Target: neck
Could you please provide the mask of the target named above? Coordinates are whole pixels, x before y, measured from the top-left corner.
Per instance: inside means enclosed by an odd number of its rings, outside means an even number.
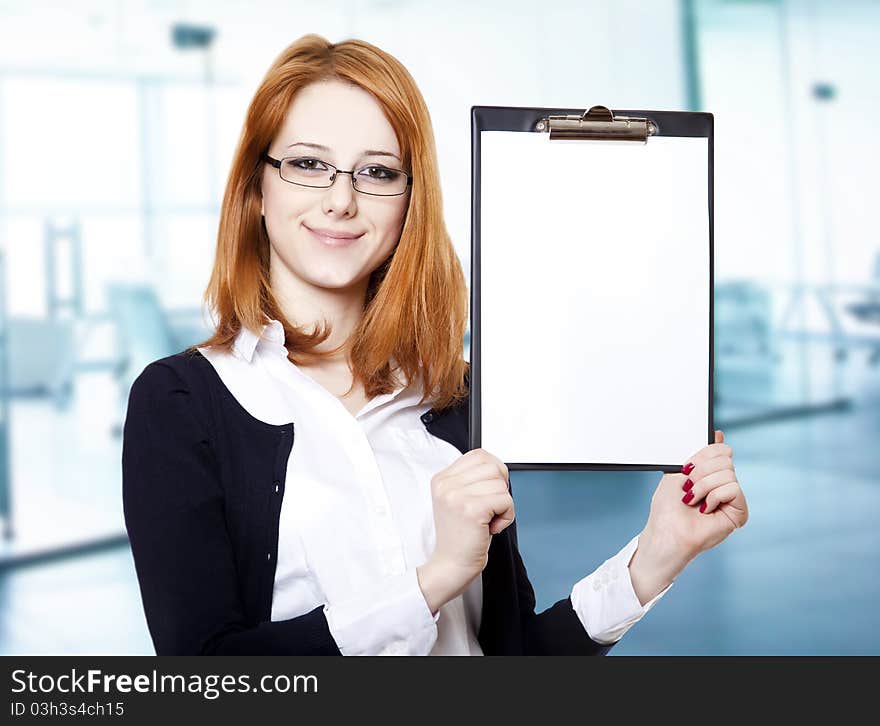
[[[281,275],[276,272],[281,265],[274,265],[269,269],[272,289],[286,319],[306,332],[311,332],[322,326],[324,319],[332,326],[332,334],[315,349],[321,351],[330,350],[345,342],[345,346],[330,358],[323,359],[322,365],[347,364],[350,347],[349,341],[352,333],[362,318],[364,311],[364,304],[369,278],[343,289],[324,288],[313,285],[290,274]]]

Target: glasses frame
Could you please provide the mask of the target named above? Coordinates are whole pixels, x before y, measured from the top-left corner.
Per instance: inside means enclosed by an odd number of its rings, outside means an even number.
[[[357,193],[373,196],[387,197],[400,196],[406,193],[413,182],[413,177],[403,170],[394,168],[379,164],[367,164],[355,170],[342,170],[330,163],[316,157],[304,156],[295,156],[276,159],[267,153],[262,156],[265,161],[278,169],[279,177],[285,182],[305,187],[326,189],[332,187],[338,174],[350,174],[352,187]],[[407,188],[398,193],[388,194],[380,194],[364,191],[357,188],[355,184],[355,173],[368,166],[380,166],[389,170],[398,172],[405,175],[407,179]],[[288,180],[281,176],[281,167],[286,160],[304,158],[315,159],[333,170],[329,184],[323,185],[312,185]]]

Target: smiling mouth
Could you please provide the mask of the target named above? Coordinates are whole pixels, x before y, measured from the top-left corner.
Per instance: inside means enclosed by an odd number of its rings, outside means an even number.
[[[305,227],[312,236],[318,241],[324,245],[330,247],[348,247],[364,235],[360,235],[356,237],[335,237],[322,234],[311,229],[312,228]]]

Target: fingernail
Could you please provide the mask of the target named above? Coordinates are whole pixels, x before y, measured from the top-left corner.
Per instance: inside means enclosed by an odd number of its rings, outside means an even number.
[[[687,479],[682,488],[684,492],[686,492],[690,491],[693,486],[693,484],[692,480],[688,479]]]
[[[682,474],[689,475],[692,471],[693,470],[695,465],[691,462],[688,463],[682,467],[681,472]]]
[[[706,507],[706,501],[704,500],[700,505],[699,510],[701,513],[705,513]]]
[[[686,495],[682,498],[682,501],[686,504],[687,504],[693,499],[694,495],[693,491],[688,491]]]

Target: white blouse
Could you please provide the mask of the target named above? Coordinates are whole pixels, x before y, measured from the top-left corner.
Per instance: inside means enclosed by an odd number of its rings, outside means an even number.
[[[289,619],[307,613],[322,604],[333,639],[344,655],[406,654],[417,655],[483,655],[477,639],[482,607],[482,578],[477,575],[464,592],[431,615],[419,585],[415,568],[427,562],[434,549],[435,539],[430,483],[432,476],[463,455],[455,446],[430,434],[419,417],[432,407],[430,401],[420,405],[421,377],[411,383],[395,368],[403,384],[392,392],[374,397],[354,417],[332,393],[287,359],[282,323],[274,319],[257,335],[245,328],[237,336],[232,354],[206,347],[199,348],[237,401],[254,417],[274,426],[294,421],[294,443],[287,463],[285,493],[280,514],[278,552],[271,615],[273,621]],[[628,565],[637,546],[638,534],[617,554],[572,587],[572,605],[591,638],[603,644],[615,642],[667,592],[671,584],[642,608],[632,587]]]

